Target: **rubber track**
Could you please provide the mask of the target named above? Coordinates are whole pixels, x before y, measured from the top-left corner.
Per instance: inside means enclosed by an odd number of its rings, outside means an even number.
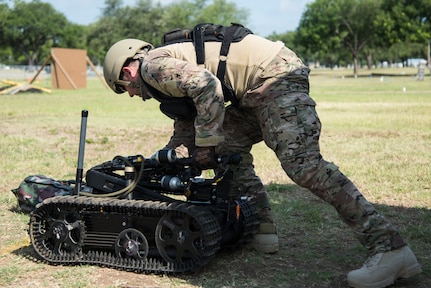
[[[39,256],[49,263],[56,265],[90,264],[136,272],[167,273],[176,273],[197,270],[209,262],[220,248],[221,230],[219,224],[211,212],[194,205],[183,202],[175,202],[171,203],[152,201],[96,198],[81,196],[62,196],[47,199],[32,212],[29,225],[29,234],[32,245]],[[167,262],[160,258],[149,258],[142,260],[116,257],[114,252],[98,251],[88,251],[84,253],[81,247],[82,243],[77,244],[77,249],[60,255],[46,248],[44,244],[44,234],[40,232],[44,227],[44,218],[51,209],[63,211],[73,211],[79,215],[80,211],[91,212],[108,212],[138,215],[143,218],[147,215],[161,218],[168,210],[174,213],[187,214],[197,222],[202,232],[202,241],[203,245],[200,257],[181,262]],[[79,239],[85,239],[85,230],[83,233]],[[81,224],[85,225],[84,221],[77,221]]]
[[[241,210],[244,217],[245,222],[244,220],[245,225],[243,233],[241,238],[238,242],[238,244],[251,242],[253,238],[254,234],[258,233],[259,222],[260,224],[257,211],[255,207],[250,205],[249,206],[247,202],[243,202],[242,204],[241,202]]]

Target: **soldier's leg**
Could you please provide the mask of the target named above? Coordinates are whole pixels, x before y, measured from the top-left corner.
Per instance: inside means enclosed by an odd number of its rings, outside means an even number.
[[[225,115],[224,128],[225,141],[217,147],[216,152],[222,154],[239,153],[243,159],[239,165],[235,165],[231,167],[234,173],[232,189],[232,196],[245,195],[253,197],[255,203],[258,208],[269,208],[269,203],[266,191],[260,179],[255,172],[253,162],[253,157],[250,152],[253,144],[262,141],[261,132],[256,119],[250,117],[244,110],[240,110],[234,107],[227,107]]]
[[[271,253],[278,251],[278,238],[271,213],[267,192],[261,180],[255,173],[253,162],[253,157],[250,152],[253,144],[260,142],[262,140],[261,131],[254,115],[247,113],[247,110],[239,109],[229,106],[226,110],[224,125],[225,142],[217,148],[217,153],[221,154],[232,153],[239,153],[242,158],[240,165],[235,165],[231,167],[234,177],[231,192],[232,196],[247,195],[257,208],[261,224],[259,230],[259,235],[255,236],[254,243],[254,247],[262,252]]]
[[[350,226],[361,243],[372,253],[398,248],[406,244],[397,231],[385,217],[377,212],[373,205],[367,201],[351,181],[339,170],[337,166],[324,160],[320,153],[319,140],[321,125],[314,106],[299,106],[281,107],[275,103],[267,105],[265,120],[263,127],[265,141],[275,152],[286,173],[296,184],[309,190],[333,206],[345,222]]]
[[[262,223],[273,223],[273,218],[270,211],[271,210],[267,192],[260,178],[255,173],[253,162],[253,157],[250,153],[237,151],[235,152],[240,153],[242,160],[240,165],[234,165],[230,168],[234,175],[230,195],[237,198],[240,195],[249,197],[250,201],[256,208],[258,212],[260,221]]]
[[[359,283],[367,283],[368,287],[385,287],[380,284],[390,285],[396,277],[413,275],[420,272],[420,267],[416,259],[394,226],[367,201],[351,181],[339,170],[337,166],[324,160],[320,153],[319,140],[321,125],[314,106],[300,106],[280,107],[279,103],[271,102],[262,110],[261,119],[264,140],[276,153],[287,175],[297,184],[308,189],[316,195],[333,206],[337,211],[345,223],[349,225],[358,239],[369,252],[370,256],[377,255],[372,269],[368,264],[361,269],[353,271],[348,275],[349,284],[360,288]],[[391,262],[392,267],[381,269]]]

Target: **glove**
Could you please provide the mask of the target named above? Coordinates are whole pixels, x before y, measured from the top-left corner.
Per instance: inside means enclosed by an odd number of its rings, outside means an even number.
[[[217,168],[218,165],[216,159],[215,151],[215,147],[209,146],[211,147],[197,147],[192,156],[192,160],[195,167],[201,170],[212,169]]]

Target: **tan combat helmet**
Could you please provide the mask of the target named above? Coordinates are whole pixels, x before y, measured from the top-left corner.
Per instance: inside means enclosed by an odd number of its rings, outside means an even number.
[[[123,66],[128,59],[138,59],[139,57],[136,58],[135,55],[146,48],[149,50],[154,47],[150,44],[141,40],[135,39],[124,39],[115,43],[108,51],[106,55],[104,60],[104,64],[103,68],[105,80],[111,89],[118,94],[126,92],[124,88],[130,82],[119,79]]]

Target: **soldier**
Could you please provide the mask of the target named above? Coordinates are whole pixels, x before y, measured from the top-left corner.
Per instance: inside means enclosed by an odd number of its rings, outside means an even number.
[[[369,252],[368,258],[362,268],[350,272],[347,276],[348,284],[354,287],[384,287],[390,285],[398,278],[407,278],[421,272],[421,267],[413,253],[394,226],[368,202],[356,187],[334,164],[323,159],[320,153],[319,140],[321,125],[315,109],[316,102],[309,96],[309,70],[293,51],[284,46],[282,42],[274,42],[250,33],[240,41],[231,43],[227,57],[220,57],[221,42],[205,42],[204,50],[205,60],[203,65],[198,65],[196,50],[192,42],[177,43],[155,48],[149,43],[135,39],[124,39],[114,44],[107,53],[104,64],[104,78],[115,93],[128,92],[131,97],[138,95],[144,100],[155,98],[161,102],[161,111],[175,119],[173,136],[167,146],[176,147],[182,144],[188,148],[196,164],[203,169],[216,168],[215,153],[239,152],[244,159],[235,174],[235,192],[244,193],[254,196],[262,223],[253,243],[255,248],[272,254],[278,250],[278,236],[269,211],[269,204],[264,186],[255,173],[251,153],[252,145],[263,140],[275,153],[287,175],[298,185],[307,189],[334,207],[345,223],[349,225],[360,242]],[[226,106],[222,89],[231,86],[236,98],[231,100],[235,105]],[[221,82],[216,76],[220,60],[226,63],[225,74]]]

